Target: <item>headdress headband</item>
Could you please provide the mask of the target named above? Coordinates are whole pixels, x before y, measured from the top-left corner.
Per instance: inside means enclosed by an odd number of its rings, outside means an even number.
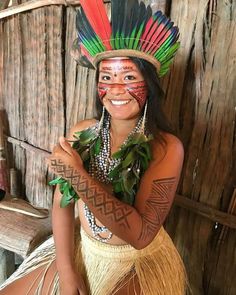
[[[137,0],[111,0],[111,24],[108,18],[103,0],[81,0],[80,3],[82,7],[77,13],[76,24],[78,32],[78,38],[74,44],[77,53],[76,58],[83,66],[91,67],[91,65],[96,68],[98,62],[106,58],[123,56],[134,57],[138,57],[146,60],[153,64],[156,68],[160,77],[167,73],[174,56],[180,45],[178,41],[179,33],[178,27],[174,26],[172,21],[159,11],[153,14],[150,5],[146,7],[144,3]]]

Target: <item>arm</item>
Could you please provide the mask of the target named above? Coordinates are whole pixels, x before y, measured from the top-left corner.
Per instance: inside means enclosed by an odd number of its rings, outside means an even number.
[[[67,142],[61,140],[61,146],[57,149],[51,159],[51,169],[61,176],[67,179],[72,185],[78,194],[98,219],[116,235],[138,249],[145,247],[153,240],[164,221],[171,206],[180,175],[183,159],[183,151],[182,144],[176,139],[168,141],[166,153],[161,160],[156,157],[154,148],[154,159],[145,173],[142,179],[139,190],[136,197],[136,202],[134,208],[118,200],[111,194],[104,190],[100,184],[95,180],[93,180],[83,167],[79,155],[71,148]]]
[[[52,219],[53,233],[56,249],[56,259],[57,269],[60,275],[68,271],[74,271],[74,260],[73,262],[74,254],[74,202],[65,208],[60,208],[60,203],[61,195],[57,186],[54,195],[54,199],[52,213]]]
[[[59,275],[60,289],[60,295],[76,295],[78,294],[83,295],[87,294],[85,285],[81,276],[76,270],[74,262],[74,203],[70,204],[65,208],[60,208],[60,203],[61,195],[57,186],[54,196],[54,201],[53,205],[52,216],[53,234],[55,243],[56,251],[56,262],[57,270]]]
[[[74,203],[69,204],[66,208],[60,208],[61,194],[57,185],[54,195],[53,207],[52,212],[52,218],[53,234],[55,243],[56,251],[56,264],[60,280],[60,290],[62,295],[64,294],[69,295],[79,294],[83,295],[87,294],[85,288],[84,282],[79,273],[76,272],[74,261],[74,238],[75,230]],[[72,138],[71,134],[68,138]]]
[[[52,215],[52,220],[53,232],[56,249],[56,254],[57,260],[56,258],[57,268],[59,273],[65,273],[65,271],[70,271],[74,270],[74,240],[75,220],[74,203],[69,204],[66,208],[60,208],[61,194],[57,185],[54,196]],[[76,126],[76,132],[86,128],[92,124],[94,120],[85,120],[79,123],[81,124]],[[73,136],[75,129],[72,129],[69,133],[68,139],[73,140]]]

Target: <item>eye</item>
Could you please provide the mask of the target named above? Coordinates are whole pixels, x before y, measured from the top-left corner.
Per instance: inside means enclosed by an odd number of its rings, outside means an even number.
[[[124,81],[125,80],[131,81],[136,79],[136,77],[132,75],[128,75],[124,77]]]
[[[107,75],[102,75],[100,78],[100,80],[107,81],[111,80],[111,77]]]

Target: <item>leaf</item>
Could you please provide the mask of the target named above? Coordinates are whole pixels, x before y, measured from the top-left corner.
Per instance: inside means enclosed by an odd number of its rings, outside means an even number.
[[[119,174],[120,169],[121,171],[121,164],[118,165],[114,168],[112,169],[108,175],[109,179],[113,179],[117,177]]]
[[[102,141],[100,137],[98,137],[95,142],[94,147],[94,154],[97,155],[98,155],[101,149],[101,147]]]
[[[77,139],[79,139],[82,132],[83,131],[78,131],[74,133],[73,136],[74,137]]]
[[[120,199],[125,203],[126,203],[132,206],[134,205],[134,193],[133,196],[125,192],[124,192]]]
[[[113,187],[115,193],[122,192],[122,186],[120,182],[118,182],[114,184]]]
[[[121,149],[119,150],[112,155],[112,157],[113,159],[117,159],[122,158],[123,154],[124,154],[124,150]]]
[[[135,176],[131,177],[127,177],[124,181],[124,186],[126,190],[128,193],[132,193],[132,189],[136,182],[136,180]]]
[[[149,164],[147,160],[147,159],[142,157],[140,160],[141,161],[141,165],[144,171],[145,170],[148,168],[148,164]]]
[[[140,150],[138,150],[137,153],[144,158],[147,159],[147,155]]]
[[[79,138],[80,142],[82,145],[86,145],[88,144],[98,136],[97,132],[91,128],[87,129],[82,132],[81,133]]]
[[[89,149],[87,149],[83,151],[80,155],[83,162],[87,160],[89,157]]]
[[[75,150],[79,149],[80,145],[80,144],[79,140],[75,141],[74,141],[72,145],[72,148],[76,149]]]
[[[64,208],[70,204],[71,200],[68,200],[67,196],[63,195],[62,195],[60,203],[60,207],[63,208]]]
[[[143,142],[146,142],[147,141],[147,137],[142,133],[135,133],[132,137],[132,144],[139,144]]]
[[[144,150],[144,154],[146,151],[146,155],[149,161],[150,159],[151,161],[151,150],[149,144],[143,144],[142,146]]]
[[[56,185],[64,182],[65,180],[61,177],[59,177],[55,179],[50,181],[49,184],[50,185]]]
[[[132,172],[134,174],[138,181],[140,178],[140,172],[138,173],[135,167],[133,167]]]
[[[133,150],[131,150],[124,160],[122,162],[122,167],[124,168],[128,168],[126,167],[130,166],[131,163],[134,162],[135,156],[135,154]]]

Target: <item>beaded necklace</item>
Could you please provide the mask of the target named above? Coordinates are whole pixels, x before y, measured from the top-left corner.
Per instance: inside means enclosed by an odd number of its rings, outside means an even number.
[[[102,144],[99,154],[96,155],[91,159],[89,167],[89,173],[92,177],[97,179],[97,180],[107,184],[111,182],[108,176],[111,171],[120,163],[122,159],[115,159],[111,157],[111,151],[110,134],[109,129],[110,131],[110,116],[106,115],[104,119],[103,126],[101,126],[100,133]],[[93,237],[101,242],[106,243],[113,237],[113,233],[108,230],[105,226],[100,226],[96,224],[95,218],[92,212],[91,212],[86,204],[84,204],[84,213],[89,225],[93,235]],[[140,132],[143,119],[141,116],[135,128],[131,132],[126,139],[122,145],[123,147],[127,143],[131,135],[138,132]],[[100,233],[108,232],[108,236],[105,238],[101,237]],[[98,124],[96,124],[94,129],[98,129]]]
[[[128,136],[118,151],[111,156],[110,133],[110,116],[106,113],[102,120],[94,126],[78,132],[75,132],[74,136],[76,139],[73,143],[72,147],[79,153],[83,162],[85,168],[93,178],[103,183],[112,185],[114,196],[123,202],[133,206],[135,200],[135,196],[138,189],[141,177],[148,167],[151,157],[151,152],[149,142],[153,137],[151,134],[145,135],[145,111],[144,116],[140,118],[136,126]],[[73,201],[75,202],[80,198],[70,183],[61,177],[58,177],[48,183],[51,185],[59,185],[59,190],[62,195],[60,205],[63,208]],[[98,240],[105,243],[111,239],[112,233],[104,226],[101,227],[96,224],[94,215],[85,204],[84,209],[85,215],[94,237]],[[107,238],[100,237],[100,234],[105,232],[109,233]]]

